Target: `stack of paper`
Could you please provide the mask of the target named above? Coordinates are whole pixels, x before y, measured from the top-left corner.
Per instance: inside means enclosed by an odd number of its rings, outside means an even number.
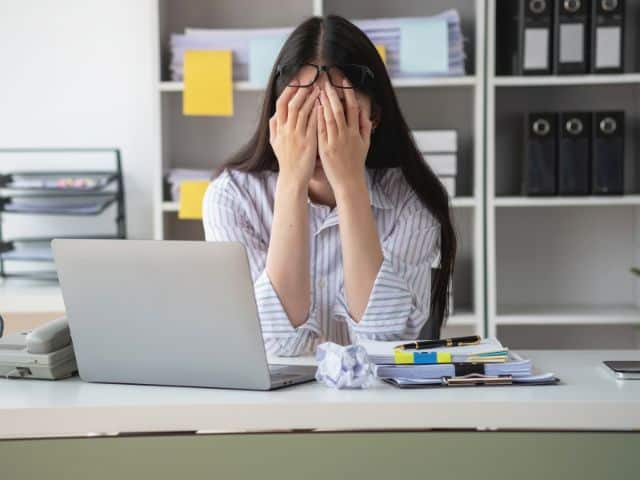
[[[417,146],[423,156],[424,160],[438,177],[451,197],[455,197],[455,190],[457,171],[457,132],[454,130],[413,130],[412,132]]]
[[[5,175],[0,178],[0,188],[28,190],[79,191],[98,190],[105,187],[116,178],[114,174],[39,174],[17,174]]]
[[[442,76],[460,76],[465,74],[465,63],[464,40],[461,29],[459,13],[455,10],[448,10],[437,15],[429,17],[405,17],[364,20],[353,20],[354,24],[364,31],[374,44],[384,46],[386,54],[386,63],[391,77]]]
[[[9,260],[22,261],[49,262],[53,262],[53,253],[49,242],[41,242],[37,243],[32,243],[20,244],[8,252],[0,253],[0,258],[5,261]]]
[[[384,51],[385,61],[391,77],[442,76],[459,76],[465,74],[465,64],[464,41],[460,25],[460,16],[456,10],[449,10],[431,17],[408,17],[353,20],[354,24],[363,30],[380,51]],[[186,28],[184,33],[172,33],[170,40],[170,70],[172,81],[182,81],[184,77],[184,53],[189,50],[227,50],[233,53],[233,81],[245,81],[258,86],[265,86],[281,47],[294,28],[250,29],[208,29]]]
[[[395,348],[400,342],[388,342],[364,341],[359,343],[367,350],[370,359],[375,365],[375,374],[382,379],[393,379],[395,383],[407,385],[412,383],[421,384],[440,384],[444,378],[461,377],[472,374],[488,377],[507,377],[514,383],[551,383],[556,381],[554,374],[535,374],[531,361],[511,352],[495,338],[486,338],[476,345],[422,350],[399,350]]]
[[[61,196],[18,196],[5,198],[2,209],[7,212],[39,214],[70,215],[92,215],[100,213],[109,205],[115,201],[115,194],[110,195],[80,196],[75,195]]]
[[[184,66],[184,53],[188,50],[231,50],[233,59],[233,81],[248,81],[253,84],[264,86],[282,45],[293,29],[289,28],[257,29],[204,29],[186,28],[184,34],[172,34],[170,40],[171,61],[170,65],[171,79],[178,81],[183,80]]]

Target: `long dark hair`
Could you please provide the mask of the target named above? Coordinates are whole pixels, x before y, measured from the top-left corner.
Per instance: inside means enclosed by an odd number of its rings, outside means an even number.
[[[401,112],[386,68],[374,45],[362,31],[349,21],[337,15],[329,15],[325,17],[311,17],[298,26],[287,39],[280,52],[269,78],[257,129],[247,144],[222,167],[248,172],[278,171],[278,162],[269,142],[269,119],[275,112],[276,100],[286,86],[286,80],[276,74],[276,64],[301,64],[320,57],[328,64],[357,64],[369,66],[374,75],[373,80],[365,83],[361,90],[371,98],[373,116],[377,116],[378,122],[373,133],[366,161],[366,168],[377,170],[400,167],[407,182],[433,216],[437,219],[441,227],[441,264],[432,281],[430,321],[436,323],[435,335],[439,335],[441,327],[448,312],[447,297],[456,255],[456,236],[451,217],[447,192],[432,170],[424,161],[416,146]]]

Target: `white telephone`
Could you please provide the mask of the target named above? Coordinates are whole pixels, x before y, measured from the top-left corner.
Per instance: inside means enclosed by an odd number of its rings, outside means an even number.
[[[63,317],[49,322],[30,331],[22,331],[0,338],[0,378],[33,378],[54,380],[71,376],[77,371],[77,367],[67,320]]]

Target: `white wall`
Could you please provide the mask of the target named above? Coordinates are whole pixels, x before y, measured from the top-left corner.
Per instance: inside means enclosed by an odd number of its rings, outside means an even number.
[[[127,210],[129,235],[133,238],[152,238],[152,201],[155,176],[153,157],[159,155],[156,138],[157,132],[156,49],[154,33],[155,9],[153,0],[0,0],[0,147],[41,147],[45,146],[106,147],[117,146],[122,148],[128,206]]]

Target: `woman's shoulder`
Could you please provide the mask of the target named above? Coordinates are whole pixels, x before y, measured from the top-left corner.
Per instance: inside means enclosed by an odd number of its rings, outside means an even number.
[[[382,191],[394,206],[396,208],[403,208],[410,205],[416,206],[423,206],[419,198],[407,181],[401,168],[389,168],[381,170],[378,174],[377,184]]]
[[[274,182],[275,173],[266,171],[262,172],[246,172],[229,168],[225,168],[213,179],[207,190],[207,196],[222,196],[234,198],[239,196],[245,198],[248,196],[256,197],[263,193],[270,191]]]

